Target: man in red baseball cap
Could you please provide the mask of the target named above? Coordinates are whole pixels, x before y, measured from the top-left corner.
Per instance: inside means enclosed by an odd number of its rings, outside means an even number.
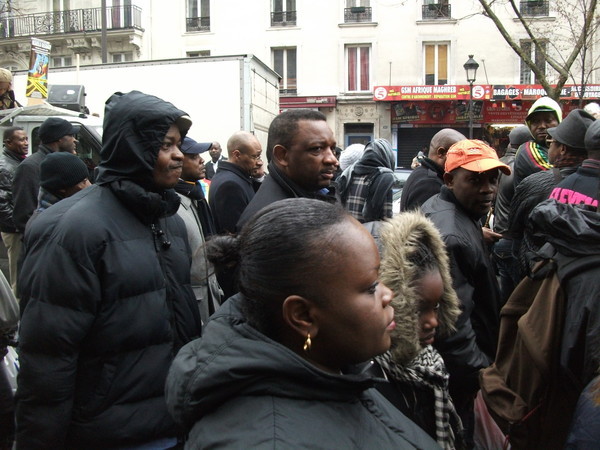
[[[489,211],[498,188],[499,173],[511,174],[510,168],[499,160],[495,150],[482,141],[474,140],[463,140],[452,145],[448,151],[445,163],[444,184],[440,192],[423,204],[422,210],[441,232],[450,259],[453,286],[462,304],[462,312],[456,324],[457,331],[449,337],[437,339],[434,345],[442,355],[450,374],[450,391],[456,407],[465,427],[467,444],[472,445],[474,421],[473,409],[474,399],[479,388],[478,374],[480,369],[487,367],[493,361],[496,349],[501,303],[498,284],[487,247],[484,243],[481,220]]]

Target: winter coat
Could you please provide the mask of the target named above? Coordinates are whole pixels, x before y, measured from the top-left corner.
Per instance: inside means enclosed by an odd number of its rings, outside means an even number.
[[[561,349],[560,364],[573,382],[581,389],[595,376],[600,364],[600,292],[598,281],[600,277],[600,263],[585,270],[581,270],[570,278],[564,287],[567,300],[564,330]],[[589,211],[553,200],[547,200],[536,207],[532,212],[529,219],[527,237],[531,243],[541,248],[547,241],[560,253],[570,257],[576,256],[583,257],[600,255],[600,214],[595,211]]]
[[[448,374],[442,363],[440,368],[433,365],[421,367],[426,358],[418,357],[424,350],[419,341],[419,311],[420,295],[414,281],[419,278],[419,268],[409,260],[421,243],[431,250],[437,262],[444,287],[442,298],[439,303],[437,336],[448,336],[455,331],[455,324],[460,312],[460,304],[453,288],[449,268],[449,263],[441,237],[434,225],[419,212],[405,212],[382,224],[379,231],[382,254],[380,280],[394,292],[392,303],[395,313],[396,326],[391,335],[392,343],[388,356],[376,357],[377,361],[384,371],[390,383],[378,383],[377,389],[398,408],[436,440],[436,405],[433,384],[438,390],[439,394],[448,398]],[[444,427],[454,424],[453,436],[458,435],[461,427],[457,425],[456,414],[444,417]],[[446,440],[447,448],[454,448],[455,438]],[[438,443],[443,446],[443,439],[439,438]],[[429,352],[437,352],[430,348]]]
[[[456,326],[457,331],[449,337],[436,339],[434,345],[442,355],[451,376],[451,388],[455,393],[459,391],[467,395],[474,394],[478,389],[478,371],[491,363],[496,351],[500,307],[501,309],[499,290],[493,267],[484,241],[478,218],[471,217],[462,207],[454,195],[447,187],[443,186],[441,192],[427,201],[422,207],[422,211],[435,225],[442,235],[450,261],[450,270],[453,281],[453,286],[460,301],[462,312],[457,321]]]
[[[23,233],[28,220],[37,207],[39,191],[41,163],[47,155],[54,151],[44,144],[40,144],[37,151],[23,161],[16,169],[14,175],[12,188],[13,206],[13,221],[17,232]]]
[[[593,208],[597,208],[600,197],[600,161],[592,159],[585,159],[576,172],[564,178],[552,191],[549,197],[563,203],[588,205]]]
[[[167,380],[166,395],[169,410],[177,422],[190,430],[187,448],[325,448],[439,448],[428,436],[405,417],[372,388],[374,380],[365,374],[351,375],[331,374],[318,369],[286,347],[268,338],[247,324],[240,309],[245,300],[240,293],[226,302],[211,319],[202,338],[185,346],[176,357]]]
[[[532,140],[521,145],[519,148],[515,157],[513,179],[515,188],[524,179],[528,176],[537,172],[547,170],[552,167],[548,160],[548,148],[544,146],[545,143],[537,143]],[[542,97],[535,101],[528,111],[528,117],[537,109],[541,107],[552,109],[555,114],[559,124],[562,119],[562,111],[555,102],[547,97]],[[530,123],[527,119],[527,126],[531,131]]]
[[[264,207],[279,200],[290,198],[314,198],[333,203],[337,202],[335,187],[331,186],[323,189],[317,192],[308,192],[301,188],[279,170],[272,161],[268,166],[268,174],[257,193],[250,202],[242,214],[237,224],[237,231],[239,231],[248,220]]]
[[[187,231],[187,235],[192,254],[191,275],[191,283],[199,309],[201,318],[203,325],[207,323],[210,316],[219,306],[221,302],[221,291],[215,275],[215,270],[213,266],[207,259],[206,253],[204,232],[197,205],[197,201],[179,192],[178,193],[181,203],[179,207],[178,214],[184,222]]]
[[[18,166],[24,159],[7,149],[4,149],[2,156],[0,158],[0,232],[16,233],[17,231],[13,221],[13,206],[12,185],[15,171]]]
[[[431,197],[439,193],[443,183],[444,168],[440,166],[426,156],[420,159],[421,165],[413,170],[403,187],[400,206],[400,211],[407,211],[419,208]]]
[[[25,235],[25,256],[20,276],[22,316],[19,340],[20,369],[17,396],[18,448],[102,448],[133,445],[166,437],[175,437],[178,431],[166,410],[164,399],[164,383],[170,363],[181,346],[200,335],[201,327],[196,300],[190,286],[190,251],[184,224],[178,216],[179,198],[172,189],[154,192],[143,187],[151,184],[153,167],[164,135],[171,124],[184,114],[169,104],[134,91],[122,97],[114,96],[107,103],[101,164],[96,184],[50,207],[37,217]]]
[[[357,162],[342,173],[337,182],[343,206],[354,218],[363,223],[392,217],[393,186],[395,179],[393,172],[396,162],[390,143],[384,139],[375,139],[367,144],[363,154]]]
[[[227,161],[219,161],[218,170],[212,179],[209,192],[209,202],[214,216],[217,234],[230,233],[236,232],[236,225],[246,207],[255,195],[255,191],[252,182],[252,178],[243,169],[236,165]]]
[[[506,233],[508,229],[508,218],[512,199],[514,195],[514,164],[516,152],[516,148],[508,147],[504,156],[500,160],[511,168],[511,174],[507,175],[499,171],[499,176],[498,189],[494,205],[494,231],[500,234]]]

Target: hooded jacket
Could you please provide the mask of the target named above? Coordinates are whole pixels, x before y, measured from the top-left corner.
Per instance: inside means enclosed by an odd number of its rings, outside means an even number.
[[[173,190],[152,190],[152,171],[164,134],[184,113],[169,103],[134,91],[126,95],[115,95],[107,102],[99,183],[53,205],[37,217],[25,234],[25,255],[19,279],[22,316],[19,339],[20,371],[18,379],[17,408],[18,448],[104,448],[131,445],[177,435],[177,430],[166,410],[164,399],[164,383],[170,363],[180,347],[200,334],[200,320],[195,298],[190,286],[190,251],[183,222],[175,215],[180,200]]]
[[[532,140],[521,145],[518,150],[515,158],[514,167],[514,175],[513,180],[515,188],[523,179],[532,174],[537,172],[546,170],[552,167],[548,160],[548,149],[544,143],[539,143]],[[535,102],[529,110],[526,122],[527,126],[531,129],[529,117],[538,110],[554,112],[559,123],[562,121],[562,111],[559,104],[555,101],[548,97],[542,97]]]
[[[241,309],[244,298],[240,293],[226,301],[211,319],[202,338],[185,346],[176,357],[167,380],[166,392],[168,408],[177,422],[191,430],[186,448],[251,448],[255,449],[320,448],[439,448],[428,436],[405,417],[372,388],[374,380],[366,374],[348,375],[334,375],[318,369],[286,347],[264,336],[245,322]]]
[[[409,259],[417,250],[420,243],[431,250],[440,269],[443,285],[443,294],[439,303],[437,335],[443,337],[455,332],[455,324],[460,312],[460,304],[453,288],[444,244],[435,226],[419,212],[405,212],[386,222],[375,222],[373,234],[378,241],[382,255],[380,274],[380,280],[394,292],[392,303],[395,313],[396,328],[391,333],[392,345],[386,355],[375,358],[388,378],[389,383],[378,383],[377,389],[400,410],[446,448],[454,448],[456,434],[460,431],[453,408],[449,406],[452,411],[441,420],[442,433],[436,437],[436,395],[448,398],[448,374],[436,351],[429,346],[425,348],[419,343],[419,311],[420,295],[415,284],[419,277],[420,269]],[[422,368],[423,361],[434,362],[427,357],[435,355],[441,361],[441,368],[432,363]],[[443,439],[440,435],[447,431],[450,436],[449,426],[453,423],[452,438]]]
[[[395,178],[393,172],[396,164],[395,157],[389,142],[384,139],[375,139],[367,144],[360,160],[343,172],[338,181],[339,192],[345,209],[355,218],[362,223],[392,217],[392,199],[393,195],[392,188]]]
[[[600,301],[600,286],[598,282],[600,275],[600,262],[589,267],[583,268],[573,275],[562,286],[565,291],[567,302],[560,356],[560,365],[580,391],[596,375],[600,365]],[[527,239],[535,246],[540,247],[547,243],[551,244],[557,252],[568,257],[590,257],[600,255],[600,215],[597,211],[562,203],[550,199],[541,203],[531,213],[528,224]]]

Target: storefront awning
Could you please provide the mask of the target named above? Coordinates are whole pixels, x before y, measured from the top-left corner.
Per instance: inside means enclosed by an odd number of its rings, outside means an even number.
[[[407,85],[405,86],[375,86],[374,91],[374,101],[433,101],[470,100],[470,85]],[[535,100],[547,94],[541,85],[473,85],[473,100]],[[581,97],[585,100],[596,100],[600,98],[600,85],[565,85],[561,91],[560,100],[577,100]]]

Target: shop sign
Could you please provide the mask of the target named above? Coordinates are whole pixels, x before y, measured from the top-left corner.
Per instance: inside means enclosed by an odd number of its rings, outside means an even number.
[[[415,124],[447,124],[464,123],[469,121],[469,101],[458,100],[456,101],[443,102],[429,101],[404,101],[396,102],[392,105],[391,112],[391,123],[396,124],[406,123]],[[483,117],[482,112],[483,102],[473,102],[473,116],[474,122],[480,122]]]
[[[547,95],[545,89],[540,85],[493,85],[492,99],[497,100],[511,100],[532,99],[534,100]],[[566,85],[561,89],[560,100],[576,100],[580,98],[580,93],[582,89],[581,85]],[[583,94],[583,99],[596,99],[600,98],[600,85],[586,85]]]
[[[374,100],[379,101],[429,100],[470,100],[470,85],[419,85],[417,86],[377,86],[374,90]],[[473,85],[473,100],[479,100],[490,99],[492,87],[488,85]]]

